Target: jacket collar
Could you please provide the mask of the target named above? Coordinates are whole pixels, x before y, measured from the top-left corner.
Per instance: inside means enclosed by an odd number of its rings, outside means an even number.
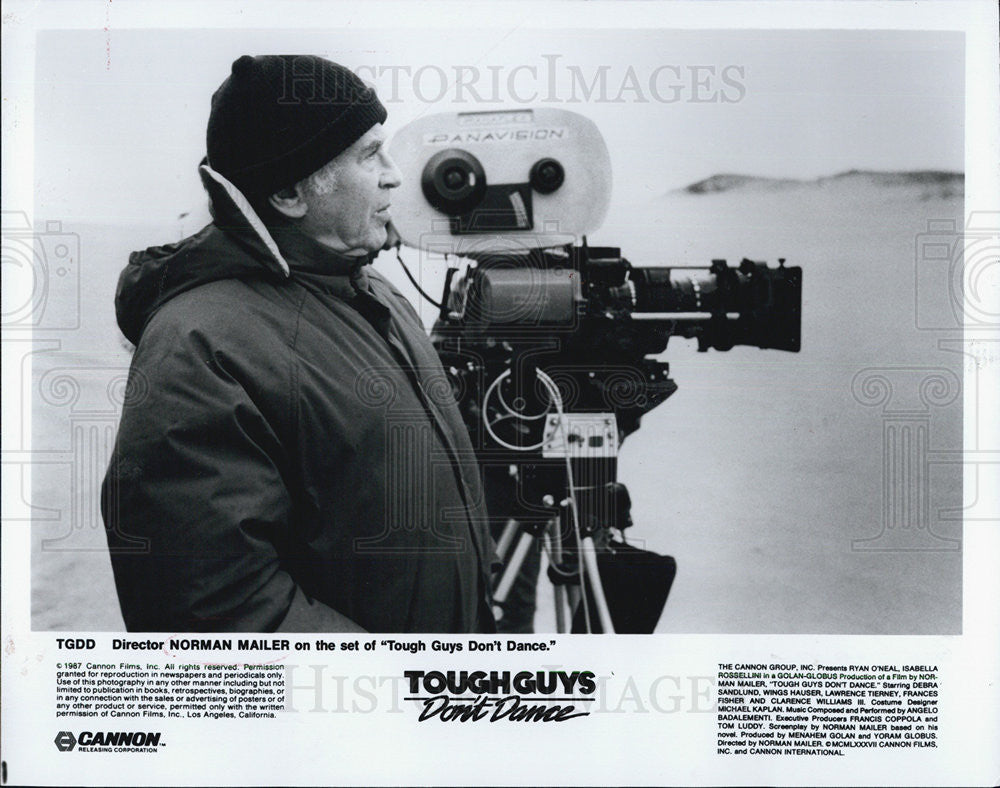
[[[359,290],[367,292],[369,287],[365,266],[371,263],[375,255],[349,256],[332,249],[305,235],[291,224],[270,228],[265,225],[241,191],[204,160],[198,169],[201,179],[212,201],[214,224],[241,244],[250,248],[264,265],[287,278],[295,274],[296,278],[323,290],[349,299]]]
[[[240,190],[226,178],[215,170],[204,160],[199,167],[199,174],[213,206],[213,220],[216,225],[242,245],[257,253],[257,257],[267,267],[280,273],[285,277],[290,276],[290,268],[269,231]]]
[[[292,277],[300,280],[305,279],[324,290],[349,298],[358,290],[368,291],[367,265],[372,262],[374,255],[349,256],[332,249],[299,231],[294,225],[289,224],[271,229],[271,233],[281,253],[290,266]]]

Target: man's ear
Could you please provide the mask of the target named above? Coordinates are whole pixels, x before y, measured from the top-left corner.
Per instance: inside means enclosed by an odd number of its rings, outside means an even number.
[[[276,210],[283,215],[289,218],[295,219],[302,218],[307,213],[308,207],[298,186],[294,186],[282,190],[271,195],[268,199],[269,204]]]

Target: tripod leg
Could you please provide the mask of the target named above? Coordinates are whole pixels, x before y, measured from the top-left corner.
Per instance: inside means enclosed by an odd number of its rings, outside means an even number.
[[[608,634],[614,634],[614,629],[599,573],[594,541],[592,537],[588,536],[582,540],[582,559],[593,594],[603,633]]]
[[[529,532],[523,532],[510,559],[507,563],[493,596],[495,601],[501,605],[505,602],[512,586],[516,579],[527,553],[531,548],[535,538]]]
[[[512,543],[519,529],[518,521],[513,518],[508,519],[505,527],[500,537],[497,542],[497,553],[502,560],[505,558]]]
[[[544,536],[547,552],[553,562],[558,563],[562,561],[562,550],[559,532],[558,519],[554,519],[547,527]],[[568,630],[566,619],[566,591],[565,586],[556,584],[553,588],[556,623],[556,632],[565,634]]]

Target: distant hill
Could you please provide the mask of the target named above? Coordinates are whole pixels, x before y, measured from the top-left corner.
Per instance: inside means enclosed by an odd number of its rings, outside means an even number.
[[[792,179],[780,179],[757,176],[730,174],[717,174],[677,190],[695,194],[699,194],[734,191],[739,190],[769,190],[801,185],[803,181]]]
[[[795,188],[843,186],[898,187],[919,187],[925,190],[925,196],[948,197],[964,194],[964,174],[959,172],[932,170],[906,171],[894,171],[851,170],[811,180],[784,179],[735,174],[717,174],[677,190],[681,192],[693,194],[709,194],[736,191],[774,191]]]

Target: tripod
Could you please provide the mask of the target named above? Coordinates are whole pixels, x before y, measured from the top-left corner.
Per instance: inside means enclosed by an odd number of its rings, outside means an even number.
[[[556,627],[558,633],[567,633],[567,607],[571,614],[586,597],[580,592],[581,580],[574,584],[575,573],[566,571],[562,566],[563,555],[557,517],[543,525],[541,533],[550,562],[549,578],[553,580],[555,603]],[[535,548],[538,537],[537,527],[510,518],[498,543],[498,552],[505,561],[505,565],[494,592],[494,600],[501,605],[505,602],[530,550]],[[581,539],[579,554],[583,561],[580,565],[593,592],[597,614],[603,633],[614,633],[614,627],[601,580],[596,557],[597,546],[590,535]],[[584,602],[584,612],[588,630],[590,631],[589,602]],[[511,547],[516,537],[518,541],[511,552]]]
[[[575,490],[580,512],[574,523],[568,511],[569,503],[556,509],[557,515],[547,519],[509,519],[499,537],[499,551],[506,559],[506,565],[496,585],[495,600],[512,613],[515,623],[519,612],[517,584],[533,573],[523,570],[532,551],[542,542],[549,560],[548,578],[553,583],[557,632],[588,632],[649,633],[655,630],[676,573],[676,562],[672,557],[660,555],[611,538],[613,528],[622,532],[631,525],[631,500],[624,484],[612,481]],[[566,609],[571,612],[571,626],[567,626]],[[507,604],[512,589],[514,593],[513,607]],[[581,531],[575,531],[575,523],[581,524]],[[530,608],[534,613],[534,599],[532,595]],[[537,573],[530,580],[537,582]]]

